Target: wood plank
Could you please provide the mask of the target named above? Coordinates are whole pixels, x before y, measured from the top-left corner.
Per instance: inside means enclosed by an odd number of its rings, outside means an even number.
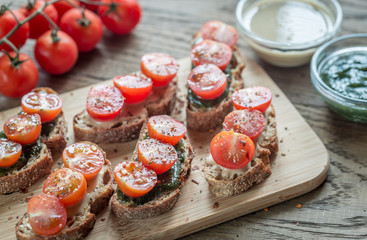
[[[274,95],[273,103],[277,112],[278,134],[280,141],[279,151],[272,166],[273,174],[262,183],[241,194],[227,198],[217,198],[210,193],[202,172],[204,160],[209,150],[208,146],[215,133],[199,133],[190,131],[189,133],[196,156],[192,165],[198,166],[200,170],[192,171],[190,176],[183,188],[182,194],[173,210],[166,214],[144,220],[120,221],[108,209],[98,217],[95,227],[87,239],[103,238],[108,239],[140,239],[177,238],[220,223],[281,202],[308,192],[320,185],[326,178],[329,166],[329,159],[328,154],[323,144],[283,93],[263,70],[255,63],[247,58],[247,66],[244,72],[243,77],[247,86],[260,85],[269,87]],[[44,178],[28,189],[28,193],[15,193],[8,195],[0,196],[0,234],[3,239],[15,239],[14,227],[18,218],[26,212],[26,199],[41,192]],[[69,144],[74,141],[71,122],[72,117],[84,108],[86,96],[90,87],[85,87],[62,95],[64,102],[64,110],[68,125],[68,134]],[[186,89],[185,80],[190,68],[190,59],[180,60],[179,84],[178,101],[173,115],[178,119],[184,121],[184,114]],[[114,166],[122,160],[124,156],[129,156],[134,148],[136,141],[123,144],[116,144],[102,145]],[[20,108],[15,108],[0,113],[0,122],[4,122],[9,117],[17,113]],[[62,160],[58,158],[58,163],[54,167],[58,167]],[[214,203],[218,203],[218,208],[213,208]],[[194,178],[199,184],[192,182]],[[110,84],[111,80],[105,82]]]

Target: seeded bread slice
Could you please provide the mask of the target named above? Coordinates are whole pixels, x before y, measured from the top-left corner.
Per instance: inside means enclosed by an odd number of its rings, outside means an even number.
[[[99,173],[93,181],[88,181],[88,186],[87,193],[82,202],[77,205],[77,206],[67,209],[68,217],[66,225],[61,231],[54,235],[50,236],[45,236],[37,234],[33,231],[29,223],[29,219],[27,213],[22,217],[15,227],[17,239],[28,240],[34,239],[51,240],[68,240],[81,239],[89,233],[93,229],[96,219],[96,215],[108,206],[110,198],[113,193],[112,182],[113,181],[110,161],[106,160],[104,165]]]
[[[241,169],[235,170],[230,170],[222,167],[215,163],[210,154],[206,160],[206,165],[204,169],[204,175],[209,184],[209,190],[218,197],[226,197],[240,193],[245,191],[253,185],[261,182],[271,174],[270,163],[270,155],[278,151],[278,141],[276,131],[275,111],[273,106],[271,105],[265,113],[265,116],[267,121],[266,126],[262,133],[256,141],[256,150],[255,155],[248,165]]]
[[[41,143],[41,148],[39,153],[35,156],[30,157],[25,165],[20,169],[15,168],[8,171],[5,176],[0,177],[0,194],[5,194],[10,193],[24,189],[34,184],[37,180],[50,173],[53,163],[53,161],[51,153],[45,144]]]
[[[65,138],[66,127],[65,118],[63,112],[61,112],[55,121],[56,122],[50,123],[46,123],[42,124],[42,127],[49,127],[48,124],[53,124],[52,128],[50,132],[46,133],[45,132],[41,133],[41,141],[47,145],[53,155],[60,153],[61,153],[66,146],[67,142]]]
[[[189,174],[191,166],[191,162],[194,156],[193,149],[187,136],[185,135],[183,139],[184,143],[185,155],[185,160],[182,172],[180,176],[181,182],[178,188],[174,190],[169,190],[163,191],[156,195],[153,200],[141,205],[136,205],[132,203],[122,202],[118,199],[116,191],[112,197],[111,204],[111,208],[113,213],[118,217],[122,219],[141,218],[146,218],[162,214],[172,209],[177,201],[181,192],[181,188]],[[147,133],[147,123],[142,128],[138,142],[143,140]],[[138,155],[138,151],[136,147],[131,159],[136,159]]]

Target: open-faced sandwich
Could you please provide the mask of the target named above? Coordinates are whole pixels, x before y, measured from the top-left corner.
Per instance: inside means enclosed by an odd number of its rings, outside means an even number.
[[[245,191],[253,185],[261,182],[271,174],[270,163],[270,155],[278,152],[278,142],[276,128],[275,110],[271,104],[272,95],[270,89],[263,87],[254,87],[250,88],[242,89],[233,94],[233,104],[237,110],[232,112],[226,116],[223,124],[224,130],[216,135],[213,139],[210,146],[210,153],[206,160],[206,166],[204,169],[204,175],[209,184],[209,190],[217,196],[222,197],[230,196]]]
[[[112,211],[120,218],[145,218],[161,214],[172,209],[179,197],[183,184],[189,173],[193,156],[193,150],[186,134],[186,127],[180,122],[166,115],[151,117],[143,127],[135,150],[130,161],[125,161],[117,165],[114,171],[115,179],[118,186],[117,189],[112,197],[111,204]]]
[[[233,27],[218,21],[209,21],[202,27],[201,31],[197,32],[193,37],[193,45],[191,53],[191,57],[193,69],[188,78],[188,102],[186,111],[187,125],[189,129],[201,131],[207,131],[219,127],[223,121],[225,116],[232,110],[232,105],[231,96],[234,91],[243,87],[243,82],[241,77],[242,71],[245,66],[243,57],[235,46],[238,38],[237,30]]]
[[[28,203],[28,208],[27,212],[16,225],[16,235],[18,239],[63,239],[67,240],[74,239],[80,239],[85,236],[93,229],[96,219],[96,215],[107,207],[111,196],[113,192],[112,183],[113,179],[111,169],[111,164],[105,157],[105,152],[95,144],[88,142],[79,142],[71,145],[66,148],[63,153],[64,168],[59,169],[53,172],[47,179],[43,187],[43,193],[32,197]]]
[[[125,142],[138,138],[140,129],[149,116],[164,114],[170,114],[173,109],[176,98],[177,74],[179,66],[173,57],[163,53],[148,53],[141,58],[141,69],[143,74],[134,74],[119,76],[114,78],[114,87],[104,85],[93,87],[88,94],[86,110],[76,115],[73,122],[75,137],[81,140],[89,140],[98,143],[108,143]]]

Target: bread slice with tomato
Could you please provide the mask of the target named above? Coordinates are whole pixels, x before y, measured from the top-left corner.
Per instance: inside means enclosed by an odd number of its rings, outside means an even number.
[[[110,198],[113,192],[112,183],[113,181],[110,161],[105,158],[105,153],[97,145],[87,142],[79,142],[68,147],[64,163],[68,163],[69,168],[62,168],[57,170],[50,175],[46,181],[43,190],[44,194],[34,196],[28,203],[28,210],[16,225],[16,235],[18,239],[80,239],[87,235],[93,228],[98,214],[108,206]],[[101,169],[97,172],[80,172],[82,167],[75,164],[74,159],[79,158],[78,153],[89,154],[92,152],[98,152],[95,158],[88,159],[95,161],[99,158],[98,162],[102,164]],[[84,195],[80,195],[77,191],[85,191]],[[71,186],[70,188],[62,187],[62,183],[66,186]],[[73,189],[72,196],[68,189]],[[55,221],[58,224],[47,224]],[[101,155],[104,161],[101,163]],[[82,176],[88,176],[87,180]],[[56,180],[62,178],[64,181]],[[53,215],[59,216],[53,218]]]
[[[149,119],[148,123],[143,126],[136,148],[130,160],[119,164],[114,171],[116,181],[118,186],[111,200],[111,208],[114,214],[122,219],[141,218],[146,218],[165,213],[173,208],[178,199],[185,181],[189,174],[191,166],[191,162],[194,156],[193,150],[189,140],[185,133],[186,129],[183,124],[167,116],[156,116]],[[145,174],[139,173],[146,178],[138,179],[133,177],[135,169],[141,169]],[[143,184],[145,187],[138,187]],[[176,158],[174,162],[171,161]]]
[[[200,131],[206,131],[215,129],[219,127],[223,121],[225,116],[232,110],[232,106],[231,96],[236,89],[241,89],[244,85],[241,75],[245,65],[244,60],[239,51],[235,46],[238,37],[238,33],[233,27],[218,21],[211,21],[204,25],[202,29],[193,36],[191,57],[194,68],[188,78],[188,102],[186,110],[187,125],[189,129]],[[199,69],[201,65],[207,66],[214,64],[219,68],[213,70],[213,66]],[[218,69],[222,70],[223,74],[217,73]]]

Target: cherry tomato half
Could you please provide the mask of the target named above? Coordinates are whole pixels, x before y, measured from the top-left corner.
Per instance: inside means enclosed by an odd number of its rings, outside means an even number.
[[[43,189],[43,193],[57,197],[64,206],[67,207],[75,205],[83,200],[85,194],[87,189],[87,183],[85,177],[80,173],[68,168],[61,168],[51,173],[44,184]]]
[[[256,86],[254,87],[237,90],[232,96],[232,101],[234,106],[237,110],[244,109],[255,109],[260,111],[263,113],[266,111],[270,104],[272,99],[272,95],[271,90],[265,87],[260,86]]]
[[[225,118],[223,125],[224,129],[228,131],[232,130],[238,133],[245,134],[253,140],[257,139],[264,129],[266,124],[266,120],[264,116],[260,111],[253,109],[246,109],[234,111],[228,114]]]
[[[236,29],[232,26],[231,26],[219,21],[209,21],[202,26],[201,33],[203,39],[209,39],[224,43],[231,47],[232,48],[235,46],[238,39],[238,33]]]
[[[22,151],[22,146],[18,143],[17,143],[5,138],[0,138],[0,167],[9,167],[15,164],[18,160],[21,155]]]
[[[198,96],[202,98],[208,100],[215,99],[222,95],[226,89],[227,85],[227,77],[216,65],[212,64],[204,64],[198,66],[193,69],[189,75],[187,80],[189,88]]]
[[[243,134],[230,131],[224,131],[219,133],[212,139],[210,148],[211,154],[215,162],[221,166],[226,168],[233,169],[239,169],[244,167],[250,162],[254,155],[255,151],[255,147],[253,141],[247,136]]]
[[[113,79],[114,85],[116,87],[119,89],[125,98],[125,102],[130,104],[135,103],[141,102],[142,101],[148,96],[152,89],[152,80],[143,76],[139,76],[134,74],[132,74],[128,75],[118,76]]]
[[[67,214],[66,209],[57,197],[44,194],[40,194],[31,198],[28,203],[28,209],[27,211],[29,219],[29,222],[34,232],[41,235],[52,235],[58,232],[65,227],[67,220]]]
[[[146,166],[154,170],[157,174],[161,174],[167,171],[174,165],[178,158],[177,153],[175,149],[171,144],[165,143],[155,139],[150,138],[142,141],[138,144],[138,157],[139,161],[143,163]]]
[[[17,10],[12,10],[13,14],[15,15],[16,19],[15,19],[13,15],[8,11],[2,14],[0,12],[0,39],[2,38],[12,30],[17,24],[16,18],[20,21],[23,21],[25,18],[24,14],[20,12]],[[29,34],[29,23],[27,22],[23,25],[10,36],[8,40],[13,43],[15,47],[19,48],[23,46],[27,39]],[[0,45],[0,50],[13,51],[13,49],[5,43],[1,44]]]
[[[54,120],[61,111],[62,109],[62,101],[60,97],[56,94],[52,93],[48,93],[47,91],[40,91],[34,92],[32,91],[22,97],[21,104],[23,111],[30,114],[32,113],[36,113],[40,115],[42,123],[48,122]]]
[[[114,172],[115,179],[118,186],[121,191],[128,196],[133,197],[139,197],[149,192],[154,187],[157,182],[157,176],[156,172],[143,165],[143,163],[134,161],[125,161],[127,162],[120,163],[115,167]]]
[[[227,45],[223,43],[217,42],[210,40],[204,40],[192,47],[191,55],[191,59],[194,65],[197,66],[204,64],[214,64],[224,71],[227,67],[231,61],[232,57],[232,49]]]
[[[121,93],[118,88],[112,86],[104,85],[97,85],[99,86],[92,87],[89,92],[87,98],[87,102],[86,107],[89,115],[96,120],[102,121],[106,121],[114,119],[119,115],[123,107],[124,99]]]
[[[4,132],[7,137],[11,140],[21,144],[30,144],[34,142],[38,139],[41,132],[41,119],[39,115],[35,113],[33,114],[22,113],[12,117],[5,122],[4,127]]]
[[[63,154],[63,160],[65,167],[69,168],[78,172],[82,173],[87,180],[94,178],[99,172],[104,165],[105,159],[103,152],[96,144],[88,142],[79,142],[68,146],[64,149]]]
[[[150,137],[156,139],[169,143],[174,146],[175,145],[183,138],[186,132],[186,128],[184,124],[176,120],[169,116],[165,115],[160,115],[158,116],[154,116],[149,118],[148,123],[148,132]]]
[[[141,62],[141,70],[144,75],[152,79],[153,83],[153,86],[165,86],[171,82],[178,72],[179,66],[175,59],[169,55],[165,53],[147,53],[142,57]]]

